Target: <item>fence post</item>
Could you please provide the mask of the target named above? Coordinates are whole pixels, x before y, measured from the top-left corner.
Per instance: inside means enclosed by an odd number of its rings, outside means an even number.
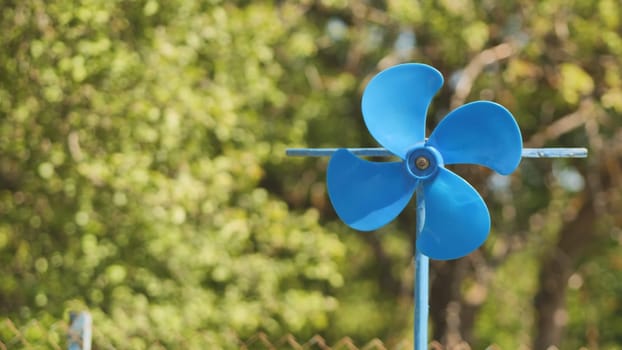
[[[92,317],[87,311],[78,312],[70,311],[70,326],[68,332],[68,350],[91,350],[92,330]]]

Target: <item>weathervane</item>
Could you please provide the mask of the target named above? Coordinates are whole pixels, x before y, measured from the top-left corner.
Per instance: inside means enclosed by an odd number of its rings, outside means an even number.
[[[339,218],[350,227],[362,231],[371,231],[386,225],[398,216],[415,194],[417,207],[414,296],[415,302],[414,349],[419,350],[427,349],[429,270],[429,258],[440,260],[457,259],[469,254],[483,244],[490,232],[490,216],[487,206],[477,191],[461,177],[444,166],[452,164],[473,164],[485,166],[503,175],[511,174],[520,163],[521,157],[538,158],[587,158],[586,148],[553,148],[523,149],[520,130],[512,114],[505,107],[490,101],[478,101],[466,104],[452,111],[437,125],[428,138],[424,137],[427,107],[444,82],[441,73],[431,66],[415,63],[396,65],[381,72],[369,82],[362,96],[362,112],[365,124],[373,137],[383,148],[297,149],[287,149],[287,156],[330,156],[327,172],[327,187],[330,200]],[[357,156],[396,156],[401,160],[392,162],[371,162]]]

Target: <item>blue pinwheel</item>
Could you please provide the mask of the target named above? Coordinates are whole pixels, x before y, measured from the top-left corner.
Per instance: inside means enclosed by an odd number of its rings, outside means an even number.
[[[339,217],[352,228],[363,231],[375,230],[392,221],[407,205],[415,192],[424,198],[424,213],[416,243],[420,252],[431,258],[443,260],[459,258],[478,248],[486,239],[490,230],[490,218],[487,206],[475,189],[466,181],[445,167],[446,164],[479,164],[490,168],[503,175],[512,173],[521,161],[522,139],[518,125],[509,111],[499,104],[488,101],[477,101],[462,106],[450,112],[437,126],[428,139],[425,139],[425,124],[428,105],[443,83],[442,74],[432,67],[422,64],[409,63],[395,66],[381,72],[370,81],[363,94],[362,109],[365,124],[375,140],[402,160],[395,162],[372,162],[359,158],[344,148],[336,151],[331,158],[327,170],[327,182],[329,197]]]

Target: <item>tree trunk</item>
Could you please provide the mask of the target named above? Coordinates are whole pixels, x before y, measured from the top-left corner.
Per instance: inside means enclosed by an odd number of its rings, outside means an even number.
[[[562,339],[564,328],[567,322],[567,315],[565,301],[567,282],[574,270],[577,260],[586,252],[588,244],[593,240],[593,224],[595,220],[595,214],[592,199],[584,200],[578,213],[573,219],[565,223],[559,235],[557,244],[550,253],[545,255],[540,263],[539,288],[534,298],[535,318],[535,333],[533,345],[534,350],[544,350],[552,346],[559,347]]]

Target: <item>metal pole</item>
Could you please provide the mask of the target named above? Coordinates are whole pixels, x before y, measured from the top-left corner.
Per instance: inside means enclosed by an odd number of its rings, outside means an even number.
[[[91,350],[92,332],[92,316],[87,312],[72,312],[70,314],[70,326],[68,332],[68,350]]]
[[[527,158],[586,158],[588,153],[587,148],[524,148],[522,151],[522,157]],[[290,148],[286,150],[286,155],[291,156],[302,156],[319,157],[330,156],[339,149],[337,148]],[[394,156],[391,152],[383,148],[345,148],[354,154],[360,156],[374,156],[378,157],[389,156]]]
[[[414,295],[414,350],[428,350],[428,328],[429,306],[429,258],[421,253],[417,247],[415,248]],[[423,229],[423,224],[425,221],[425,212],[423,191],[420,185],[417,190],[416,199],[417,204],[416,213],[416,232],[415,241]]]

